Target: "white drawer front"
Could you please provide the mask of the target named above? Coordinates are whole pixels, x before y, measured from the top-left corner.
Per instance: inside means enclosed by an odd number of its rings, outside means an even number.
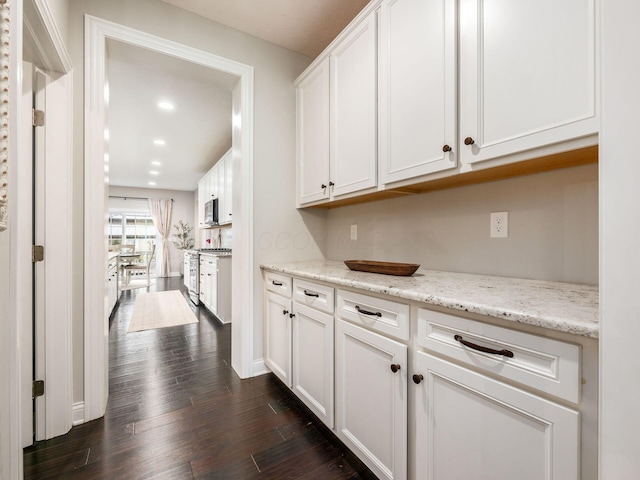
[[[418,309],[418,342],[421,346],[505,378],[513,380],[556,396],[577,404],[580,400],[581,375],[580,370],[580,346],[565,342],[505,328],[426,309]],[[490,349],[503,353],[494,353],[479,351],[477,347]]]
[[[265,287],[267,290],[281,295],[287,298],[291,298],[292,292],[292,278],[287,276],[267,271],[264,272]]]
[[[309,306],[330,314],[334,313],[334,289],[331,287],[299,279],[294,279],[293,286],[293,297],[295,301],[303,305]]]
[[[337,312],[339,317],[402,340],[409,340],[409,306],[400,303],[347,291],[339,290],[337,298]]]

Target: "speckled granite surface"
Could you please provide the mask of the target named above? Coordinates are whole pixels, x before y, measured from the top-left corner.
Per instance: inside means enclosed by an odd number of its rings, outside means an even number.
[[[584,285],[427,270],[419,270],[411,277],[392,276],[351,271],[341,261],[308,261],[304,262],[263,264],[261,268],[272,271],[388,295],[439,306],[547,328],[589,337],[598,338],[599,332],[598,286]]]

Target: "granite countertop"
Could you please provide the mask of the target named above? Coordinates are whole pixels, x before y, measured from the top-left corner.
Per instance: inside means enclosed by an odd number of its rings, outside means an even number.
[[[594,338],[599,336],[599,299],[597,286],[449,272],[418,269],[414,275],[407,277],[385,275],[351,271],[341,261],[307,261],[302,262],[263,264],[262,269],[335,284],[453,309],[551,329]]]

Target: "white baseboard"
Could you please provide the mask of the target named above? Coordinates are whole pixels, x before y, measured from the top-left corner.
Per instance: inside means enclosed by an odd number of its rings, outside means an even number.
[[[270,369],[268,368],[264,362],[264,359],[260,359],[258,360],[254,360],[253,369],[253,376],[258,376],[270,373]]]
[[[72,421],[73,427],[80,424],[85,423],[85,407],[84,402],[73,403],[72,416]]]

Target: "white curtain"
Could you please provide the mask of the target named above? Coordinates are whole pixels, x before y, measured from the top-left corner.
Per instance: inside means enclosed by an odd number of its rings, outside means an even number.
[[[149,199],[149,206],[151,215],[155,226],[162,239],[162,257],[159,263],[159,270],[157,272],[159,277],[170,277],[170,266],[169,243],[172,221],[173,200],[169,199]]]

